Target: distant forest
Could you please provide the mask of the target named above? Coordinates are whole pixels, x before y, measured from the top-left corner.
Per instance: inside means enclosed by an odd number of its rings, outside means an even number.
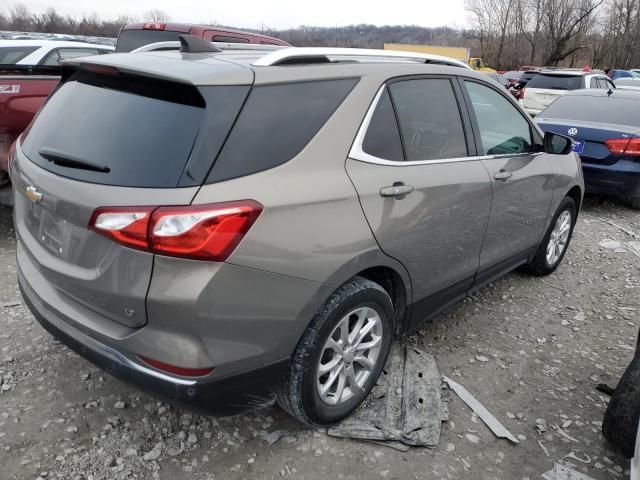
[[[471,29],[459,29],[443,27],[353,25],[337,27],[302,26],[290,29],[278,30],[265,27],[257,29],[244,29],[281,38],[296,46],[320,46],[382,48],[384,43],[400,43],[470,47],[473,56],[482,56],[487,64],[497,69],[513,69],[523,64],[627,68],[640,67],[640,0],[464,0],[472,19]],[[15,4],[0,12],[0,30],[116,37],[123,24],[142,21],[171,21],[170,17],[162,10],[151,10],[139,17],[122,16],[114,19],[101,19],[95,14],[78,17],[60,15],[53,7],[41,14],[35,14],[22,4]]]

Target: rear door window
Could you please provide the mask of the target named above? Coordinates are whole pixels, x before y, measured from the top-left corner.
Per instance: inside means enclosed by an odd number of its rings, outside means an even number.
[[[394,82],[389,87],[392,101],[396,111],[403,143],[406,161],[412,161],[455,158],[468,156],[467,146],[460,111],[450,79],[416,79]]]
[[[207,156],[208,169],[242,104],[248,87],[211,87],[224,90],[211,93],[218,100],[205,101],[200,92],[193,86],[143,77],[115,76],[100,76],[81,72],[75,74],[52,95],[36,119],[21,147],[31,160],[43,168],[64,177],[99,184],[136,187],[176,188],[193,150]],[[217,138],[217,147],[197,148],[196,139],[201,129],[214,126],[202,139],[207,145]],[[225,112],[222,124],[218,126],[209,118],[217,112]],[[201,184],[206,173],[206,169],[200,178],[192,178],[191,184]],[[223,104],[233,102],[233,109],[217,105],[216,101]],[[210,110],[206,112],[206,103],[211,103]],[[242,89],[239,96],[234,89]]]
[[[383,159],[397,161],[403,161],[404,159],[401,139],[392,103],[387,88],[385,88],[377,104],[365,135],[362,146],[363,151],[368,154]]]
[[[26,57],[40,48],[41,47],[35,46],[21,46],[17,47],[0,47],[0,65],[14,65]]]
[[[576,75],[569,75],[547,74],[540,73],[531,79],[527,86],[529,88],[560,90],[572,90],[582,88],[582,76]]]
[[[251,174],[272,168],[287,162],[300,152],[325,124],[356,84],[358,79],[341,79],[254,86],[225,145],[208,178],[208,184]]]
[[[481,138],[482,148],[481,154],[490,155],[498,155],[527,153],[532,151],[532,141],[530,125],[519,111],[515,105],[493,89],[475,82],[464,81],[471,100]]]

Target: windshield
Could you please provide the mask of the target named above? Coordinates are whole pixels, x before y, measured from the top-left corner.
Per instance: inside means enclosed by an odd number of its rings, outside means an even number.
[[[186,33],[182,32],[159,30],[140,30],[133,29],[129,30],[122,30],[118,38],[115,52],[129,52],[145,45],[158,42],[173,41],[178,41],[180,35],[185,35]]]
[[[636,126],[640,128],[640,117],[637,113],[640,108],[640,96],[636,99],[625,98],[585,96],[584,95],[574,96],[561,96],[555,101],[538,116],[542,118],[568,119],[572,120]]]
[[[555,90],[573,90],[581,88],[582,82],[582,77],[578,75],[568,75],[546,74],[541,73],[532,78],[528,85],[528,88],[550,89]]]
[[[11,46],[7,47],[0,47],[0,65],[16,65],[20,61],[32,53],[40,48],[39,46]]]

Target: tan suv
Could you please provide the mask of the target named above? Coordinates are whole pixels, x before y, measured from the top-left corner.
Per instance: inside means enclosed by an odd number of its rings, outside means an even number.
[[[116,376],[173,401],[222,415],[278,402],[303,422],[327,424],[345,417],[365,398],[379,377],[394,337],[419,327],[427,318],[516,267],[525,266],[535,274],[551,274],[565,254],[585,190],[578,160],[567,137],[541,133],[503,87],[455,60],[421,54],[350,49],[287,48],[271,51],[210,51],[212,46],[184,40],[183,50],[93,57],[67,65],[62,83],[16,147],[11,172],[14,186],[19,285],[36,319],[59,340]]]

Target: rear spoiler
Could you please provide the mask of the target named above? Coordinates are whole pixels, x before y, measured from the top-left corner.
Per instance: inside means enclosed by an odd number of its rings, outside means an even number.
[[[31,65],[0,64],[0,75],[9,76],[9,75],[20,76],[44,76],[61,77],[61,66]]]

